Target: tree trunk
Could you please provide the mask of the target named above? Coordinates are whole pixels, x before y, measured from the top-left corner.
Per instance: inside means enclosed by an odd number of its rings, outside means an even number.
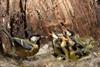
[[[29,15],[31,14],[31,16],[28,17],[31,18],[35,18],[39,20],[40,19],[36,16],[38,16],[35,10],[41,11],[40,12],[41,16],[45,19],[42,19],[42,20],[47,22],[45,23],[48,27],[49,28],[51,29],[52,26],[54,30],[55,27],[57,27],[58,30],[59,28],[59,23],[62,22],[66,25],[67,28],[69,28],[77,33],[78,33],[82,36],[91,36],[95,37],[96,36],[95,33],[96,35],[95,29],[96,31],[96,21],[97,23],[95,9],[95,4],[93,0],[76,0],[78,1],[72,0],[44,0],[46,1],[40,0],[29,0],[27,3],[27,12]],[[39,22],[34,19],[36,21],[34,22],[31,20],[30,20],[33,24],[37,22],[37,23]]]
[[[56,31],[61,31],[60,27],[60,23],[64,23],[66,27],[66,28],[70,29],[79,34],[82,36],[91,36],[96,37],[96,24],[97,24],[95,9],[95,5],[93,0],[27,0],[26,4],[26,19],[28,24],[30,24],[31,23],[34,34],[35,33],[47,34],[48,36],[49,31],[53,31],[58,30]],[[21,7],[20,6],[20,0],[0,0],[1,4],[5,10],[9,15],[9,16],[13,14],[13,12],[17,12],[20,11]],[[22,3],[23,8],[25,6],[25,2],[26,0],[22,0],[23,5]]]

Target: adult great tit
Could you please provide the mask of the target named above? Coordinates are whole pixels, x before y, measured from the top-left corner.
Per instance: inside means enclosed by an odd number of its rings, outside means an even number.
[[[15,46],[14,49],[15,47],[15,55],[21,57],[25,57],[32,56],[38,52],[40,47],[40,37],[36,36],[31,36],[33,37],[29,40],[30,39],[24,39],[13,37],[13,42]]]

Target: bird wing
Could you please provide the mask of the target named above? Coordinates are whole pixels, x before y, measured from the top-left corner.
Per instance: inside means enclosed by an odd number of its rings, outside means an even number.
[[[28,42],[30,41],[18,38],[13,38],[14,44],[16,45],[17,44],[22,47],[28,50],[31,50],[32,48],[32,44]]]

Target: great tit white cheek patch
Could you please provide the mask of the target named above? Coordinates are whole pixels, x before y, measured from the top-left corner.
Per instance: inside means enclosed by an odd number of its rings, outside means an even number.
[[[34,36],[29,39],[33,42],[37,42],[39,39],[39,37]]]

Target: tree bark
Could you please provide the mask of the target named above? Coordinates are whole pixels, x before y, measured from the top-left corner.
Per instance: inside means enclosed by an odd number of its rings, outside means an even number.
[[[39,13],[45,18],[41,20],[46,20],[47,25],[49,28],[54,26],[58,27],[56,26],[59,26],[59,23],[62,22],[67,25],[65,26],[68,28],[69,28],[77,33],[78,33],[82,36],[94,36],[95,38],[95,32],[94,34],[96,27],[96,21],[97,23],[95,9],[95,5],[93,0],[76,0],[78,1],[72,0],[53,0],[55,1],[49,0],[44,0],[46,1],[40,0],[30,0],[29,2],[28,0],[27,9],[28,14],[32,13],[30,14],[34,15],[33,17],[37,18],[39,20],[37,17],[38,16],[36,12],[35,11],[36,9],[41,12]],[[32,20],[33,24],[37,22],[35,21],[34,23]],[[28,12],[30,11],[28,10],[32,11],[33,12]],[[31,5],[32,7],[29,6]],[[32,18],[31,16],[30,18]],[[30,3],[32,4],[29,4]],[[29,10],[28,9],[29,7]]]
[[[70,29],[75,32],[81,35],[82,36],[91,36],[95,37],[97,36],[96,33],[96,24],[97,24],[95,9],[95,4],[93,0],[28,0],[26,3],[26,15],[27,23],[30,23],[32,26],[33,32],[37,33],[48,34],[49,31],[57,30],[58,31],[62,30],[60,28],[60,24],[61,22],[65,24],[66,28]],[[5,10],[7,10],[6,12],[10,14],[11,15],[13,14],[11,13],[15,12],[20,11],[20,4],[21,6],[20,0],[9,0],[9,3],[8,0],[0,0],[2,5]],[[23,8],[25,4],[25,0],[22,0],[23,4],[22,3]],[[46,27],[49,30],[45,30]],[[44,32],[39,32],[41,31],[46,31]],[[10,5],[9,6],[9,7],[6,6]],[[39,15],[38,13],[39,11]],[[41,26],[42,24],[42,28]]]

